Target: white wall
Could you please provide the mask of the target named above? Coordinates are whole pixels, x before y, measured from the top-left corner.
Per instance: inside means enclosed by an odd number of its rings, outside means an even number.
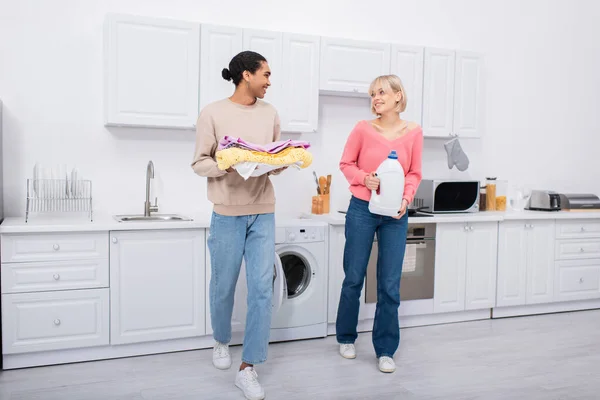
[[[362,0],[305,0],[301,2],[256,0],[231,0],[225,3],[193,0],[45,1],[23,0],[4,3],[0,15],[0,95],[4,105],[4,175],[6,215],[24,216],[25,181],[36,162],[48,165],[63,163],[76,166],[84,176],[93,180],[96,213],[142,212],[146,163],[152,158],[164,184],[159,202],[161,212],[194,213],[211,210],[205,194],[205,180],[194,175],[189,166],[194,148],[194,132],[184,131],[108,128],[103,127],[102,21],[108,11],[248,27],[476,51],[486,54],[486,131],[484,139],[461,141],[471,160],[471,167],[466,174],[448,170],[442,140],[426,139],[423,169],[426,177],[471,177],[480,179],[489,174],[518,183],[531,183],[538,187],[558,190],[600,193],[598,145],[600,98],[600,49],[595,42],[600,33],[594,18],[600,11],[600,5],[593,0],[570,2],[539,0],[494,2],[487,0],[385,0],[375,3]],[[370,118],[367,100],[321,97],[319,134],[295,136],[312,142],[316,172],[333,174],[333,207],[343,207],[348,197],[347,185],[337,167],[345,137],[359,118]],[[316,190],[311,170],[291,172],[274,178],[278,200],[278,212],[291,214],[310,209],[310,198]]]

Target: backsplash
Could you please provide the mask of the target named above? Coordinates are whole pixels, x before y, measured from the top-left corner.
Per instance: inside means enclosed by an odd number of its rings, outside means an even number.
[[[0,37],[16,38],[2,43],[0,49],[7,63],[0,63],[0,93],[3,103],[3,151],[5,216],[25,216],[26,181],[35,163],[72,165],[93,183],[94,209],[95,214],[143,213],[146,164],[153,160],[160,185],[157,191],[160,212],[193,214],[210,212],[205,179],[196,176],[190,167],[195,143],[194,131],[154,129],[106,128],[103,124],[103,50],[102,23],[106,12],[120,12],[242,26],[379,41],[394,40],[411,44],[476,51],[485,55],[486,64],[484,136],[480,139],[460,139],[471,164],[466,172],[448,169],[443,139],[424,139],[423,177],[483,179],[490,174],[513,183],[528,183],[537,188],[600,194],[598,144],[600,91],[591,90],[598,82],[600,51],[592,44],[600,29],[592,23],[599,6],[569,7],[569,18],[565,18],[562,1],[544,1],[491,3],[475,2],[437,3],[384,0],[380,8],[403,15],[402,25],[365,24],[366,3],[352,0],[344,2],[344,13],[321,12],[324,2],[309,0],[284,6],[270,4],[269,19],[264,19],[264,7],[247,7],[247,2],[232,0],[224,14],[220,4],[176,0],[172,3],[135,0],[88,5],[72,0],[64,0],[61,7],[25,0],[8,4],[5,11],[11,18],[0,25]],[[288,216],[310,210],[312,196],[316,193],[313,170],[319,175],[332,174],[331,210],[345,208],[349,197],[348,186],[337,165],[347,136],[358,120],[371,118],[368,99],[320,96],[318,133],[283,136],[311,141],[314,163],[308,170],[290,171],[273,178],[277,197],[277,212]],[[544,21],[536,21],[536,30],[531,32],[531,15],[535,15],[544,8]],[[581,56],[577,59],[556,57],[556,48]],[[505,21],[511,20],[511,30],[506,29]]]

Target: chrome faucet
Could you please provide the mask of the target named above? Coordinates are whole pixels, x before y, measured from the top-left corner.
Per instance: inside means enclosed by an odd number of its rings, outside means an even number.
[[[150,216],[151,212],[158,212],[157,198],[155,198],[155,204],[151,206],[150,197],[150,179],[154,179],[154,163],[150,160],[147,166],[146,177],[146,199],[145,203],[144,216]]]

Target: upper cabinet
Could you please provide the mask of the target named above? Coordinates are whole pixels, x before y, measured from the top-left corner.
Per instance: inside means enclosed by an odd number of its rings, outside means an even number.
[[[242,29],[224,26],[209,25],[203,24],[201,28],[201,45],[200,52],[201,56],[200,69],[200,110],[210,103],[231,96],[234,90],[233,83],[222,78],[222,70],[228,67],[231,60],[235,55],[242,51],[243,45],[243,38]],[[199,109],[195,112],[199,113]]]
[[[424,48],[411,46],[392,45],[391,52],[391,73],[397,75],[401,80],[405,89],[407,98],[407,106],[402,116],[403,119],[422,124],[422,112],[423,80]]]
[[[262,54],[268,61],[271,71],[271,84],[264,99],[276,108],[280,116],[282,132],[309,133],[318,131],[319,94],[367,97],[370,84],[378,75],[394,74],[400,77],[406,90],[407,106],[401,118],[422,124],[425,137],[478,137],[482,136],[484,91],[483,58],[477,54],[388,43],[374,42],[177,21],[164,19],[108,14],[105,23],[105,125],[194,129],[200,111],[210,103],[231,96],[235,89],[232,83],[222,78],[222,71],[236,54],[244,50],[251,50]]]
[[[186,128],[193,128],[197,117],[198,103],[198,78],[200,35],[198,24],[173,20],[109,14],[105,22],[105,102],[105,125]]]
[[[425,48],[423,99],[423,128],[425,136],[434,137],[450,137],[454,136],[467,137],[480,137],[483,123],[482,113],[483,89],[483,80],[482,76],[483,62],[482,58],[475,54],[442,49],[435,49]]]
[[[387,43],[369,42],[335,38],[326,38],[322,37],[321,45],[320,89],[325,92],[332,93],[339,93],[347,95],[367,96],[370,82],[377,76],[390,73],[390,63],[391,45]]]
[[[283,34],[279,32],[264,31],[248,29],[243,29],[243,49],[257,52],[266,58],[272,73],[270,78],[271,86],[267,91],[264,100],[272,104],[275,108],[280,109],[281,105],[282,65],[282,38]]]
[[[279,110],[282,126],[282,131],[289,132],[316,132],[318,125],[319,77],[319,54],[320,38],[316,36],[293,34],[283,34],[283,58],[281,74],[281,106]]]

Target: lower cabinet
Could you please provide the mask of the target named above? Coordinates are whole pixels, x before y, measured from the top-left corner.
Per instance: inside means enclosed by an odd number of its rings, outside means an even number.
[[[111,302],[110,307],[111,345],[164,340],[200,336],[205,335],[205,277],[204,273],[205,253],[205,230],[181,230],[132,231],[110,232],[110,290]]]
[[[491,308],[495,305],[496,282],[496,270],[498,222],[477,222],[475,223],[448,223],[438,224],[436,230],[435,278],[434,301],[434,312],[439,313]]]
[[[99,289],[58,291],[6,294],[2,296],[3,336],[3,354],[14,354],[106,345],[109,345],[109,289]]]
[[[555,221],[529,221],[507,221],[500,224],[499,233],[498,275],[497,306],[512,306],[529,305],[554,302],[554,281],[555,277],[554,248],[555,244],[554,239]]]

